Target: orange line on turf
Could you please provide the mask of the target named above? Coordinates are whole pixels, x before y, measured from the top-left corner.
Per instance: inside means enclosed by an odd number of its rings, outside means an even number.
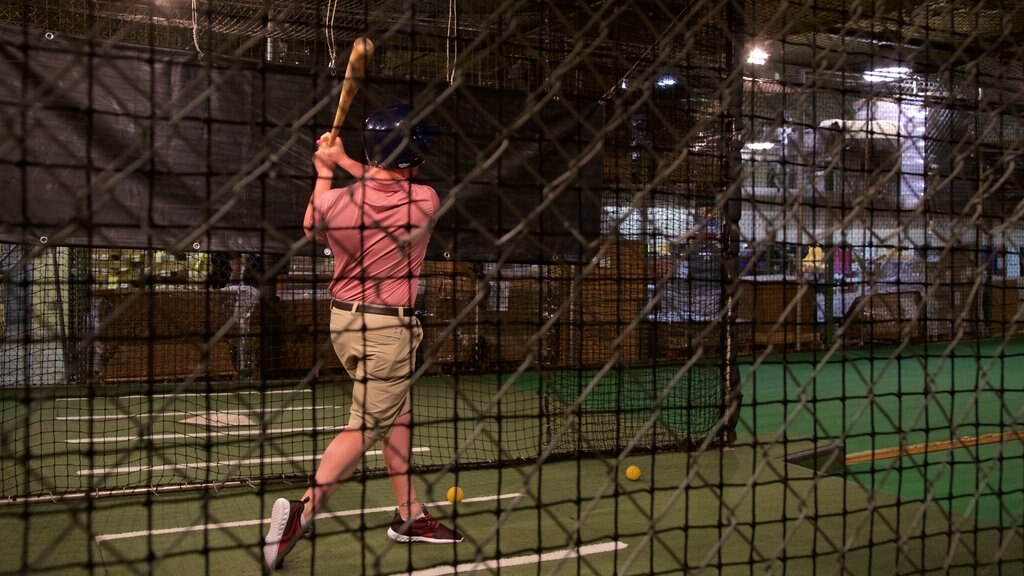
[[[845,459],[846,465],[868,462],[876,460],[896,458],[905,456],[952,449],[977,446],[1013,440],[1024,440],[1024,431],[1018,432],[992,433],[975,436],[966,436],[951,440],[936,441],[911,445],[903,447],[891,447],[848,454]]]

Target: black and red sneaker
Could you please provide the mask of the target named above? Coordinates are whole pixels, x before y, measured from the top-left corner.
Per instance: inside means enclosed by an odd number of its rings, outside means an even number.
[[[463,535],[457,531],[448,528],[435,519],[428,513],[424,512],[423,516],[412,520],[403,520],[397,510],[388,531],[388,537],[392,540],[399,542],[421,542],[437,544],[458,543],[463,541]]]
[[[301,517],[305,506],[304,501],[290,501],[283,498],[278,498],[273,505],[269,530],[264,540],[263,552],[266,567],[270,570],[275,570],[283,567],[284,558],[309,529],[302,529]]]

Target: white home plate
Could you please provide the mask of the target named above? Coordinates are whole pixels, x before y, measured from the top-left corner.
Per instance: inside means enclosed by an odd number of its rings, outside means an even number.
[[[205,414],[178,421],[184,424],[207,427],[251,426],[255,424],[245,415],[234,413],[214,412],[210,412]]]

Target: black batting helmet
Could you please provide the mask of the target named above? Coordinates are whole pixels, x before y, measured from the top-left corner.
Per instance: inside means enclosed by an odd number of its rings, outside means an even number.
[[[368,163],[372,166],[388,169],[402,169],[421,165],[424,160],[422,155],[426,150],[428,139],[438,130],[433,125],[421,123],[409,127],[407,120],[411,115],[413,109],[404,102],[387,106],[372,113],[366,118],[362,137],[364,149]]]

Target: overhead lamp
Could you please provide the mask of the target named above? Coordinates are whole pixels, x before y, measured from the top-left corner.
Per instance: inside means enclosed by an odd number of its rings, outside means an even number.
[[[765,64],[769,56],[769,54],[761,48],[755,47],[749,53],[747,59],[747,63],[755,65],[761,65]]]
[[[665,88],[673,86],[678,84],[678,80],[674,76],[670,75],[664,75],[656,81],[656,86],[660,88]]]
[[[888,82],[900,80],[908,77],[913,73],[910,68],[903,66],[889,66],[885,67],[881,67],[866,71],[862,74],[865,81],[874,83],[877,82]]]

